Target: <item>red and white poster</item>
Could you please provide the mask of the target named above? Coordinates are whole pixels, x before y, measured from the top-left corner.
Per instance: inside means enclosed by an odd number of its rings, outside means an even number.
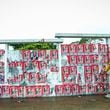
[[[86,94],[86,85],[79,85],[79,94],[84,95]]]
[[[95,86],[93,84],[89,84],[85,87],[87,87],[87,94],[94,94],[95,92]]]
[[[67,45],[63,44],[65,45],[61,45],[61,54],[63,55],[64,54],[68,54],[69,52],[69,45],[65,44]]]
[[[10,97],[10,86],[9,85],[5,85],[3,86],[2,87],[2,96],[5,97]]]
[[[84,51],[84,44],[77,44],[77,53],[83,53]]]
[[[50,50],[50,60],[58,60],[58,50]]]
[[[91,66],[92,70],[92,74],[98,74],[99,72],[99,66],[100,65],[96,64]]]
[[[90,65],[88,66],[84,66],[84,74],[91,74],[92,73],[92,69]]]
[[[90,73],[85,73],[85,80],[86,84],[91,83],[92,83],[93,79],[92,78],[92,74]]]
[[[64,86],[62,85],[56,85],[55,87],[55,91],[56,95],[63,95],[64,91]]]
[[[84,64],[84,55],[78,55],[76,56],[77,60],[77,64]]]
[[[69,53],[72,55],[77,52],[77,44],[70,44],[69,47]]]
[[[107,53],[109,50],[108,45],[106,44],[98,44],[98,52],[101,53]]]
[[[63,87],[64,90],[63,91],[64,95],[71,95],[72,93],[72,89],[71,84],[64,84]]]
[[[78,95],[80,92],[79,85],[77,84],[72,84],[71,86],[72,94],[74,95]]]
[[[77,56],[75,55],[69,55],[71,56],[67,56],[68,60],[68,63],[70,66],[76,64],[77,62]]]
[[[50,86],[48,85],[44,85],[42,86],[43,92],[43,96],[48,96],[50,93]]]
[[[26,91],[26,97],[35,97],[35,87],[33,86],[27,86],[25,87]]]

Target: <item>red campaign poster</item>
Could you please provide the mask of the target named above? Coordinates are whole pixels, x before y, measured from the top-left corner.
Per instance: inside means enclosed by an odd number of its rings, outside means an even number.
[[[100,74],[94,74],[94,79],[95,83],[97,83],[101,82],[101,79]]]
[[[63,45],[61,45],[61,54],[63,55],[64,54],[68,54],[69,52],[69,45],[65,44]]]
[[[101,63],[108,63],[109,61],[109,55],[108,54],[104,54],[102,55],[102,59]]]
[[[77,66],[70,66],[70,73],[69,78],[70,82],[75,84],[76,83],[77,71]]]
[[[10,86],[6,85],[2,86],[2,96],[10,96]]]
[[[18,97],[19,93],[18,94],[19,89],[18,91],[18,86],[10,86],[10,96],[15,98]]]
[[[70,74],[72,74],[76,75],[77,73],[77,66],[69,66],[70,72]]]
[[[70,74],[70,70],[69,66],[63,66],[61,70],[62,72],[62,74]]]
[[[90,44],[91,48],[91,52],[98,52],[98,49],[97,44]]]
[[[69,78],[70,75],[68,74],[62,74],[62,79],[63,83],[71,82],[71,80]]]
[[[43,92],[44,97],[46,94],[46,96],[50,94],[50,86],[48,85],[44,85],[42,86]]]
[[[55,85],[55,91],[56,95],[63,95],[64,91],[63,87],[64,89],[63,85]]]
[[[5,50],[1,49],[0,50],[0,56],[1,56],[5,54]]]
[[[53,60],[58,60],[58,50],[50,50],[50,59]]]
[[[86,94],[86,85],[79,85],[79,93],[82,94]]]
[[[98,52],[101,53],[105,53],[109,51],[109,48],[107,44],[98,44]]]
[[[18,86],[18,97],[24,97],[24,86]]]
[[[91,66],[92,70],[92,74],[98,74],[99,72],[99,66],[96,64],[95,64]]]
[[[97,83],[95,86],[95,93],[98,94],[104,94],[105,92],[104,84],[102,83]]]
[[[72,84],[71,86],[71,90],[73,95],[78,95],[80,93],[79,89],[79,85],[77,84]]]
[[[36,80],[36,74],[34,73],[30,73],[28,74],[29,76],[29,80],[28,78],[29,83],[33,83],[34,82],[35,84]]]
[[[87,87],[87,94],[94,94],[95,92],[95,86],[92,84],[88,84]]]
[[[96,55],[90,55],[91,59],[91,63],[98,63],[99,62],[99,58],[98,54],[94,54]]]
[[[27,60],[30,59],[30,55],[31,51],[29,50],[22,50],[21,52],[23,60]]]
[[[86,64],[90,64],[91,62],[91,56],[89,55],[84,55],[84,63]]]
[[[26,91],[26,97],[35,97],[35,90],[34,86],[27,86],[25,87]]]
[[[96,44],[83,44],[84,47],[84,51],[85,53],[96,52],[97,47]]]
[[[36,76],[37,83],[46,83],[47,80],[46,75],[43,75],[39,73],[37,73]]]
[[[77,60],[77,64],[84,64],[84,55],[80,55],[76,56]]]
[[[43,96],[43,88],[40,84],[39,86],[34,86],[35,93],[35,97],[36,96],[38,97]]]
[[[84,66],[84,74],[91,74],[92,72],[91,66]]]
[[[99,76],[101,80],[101,82],[106,83],[110,82],[109,81],[109,74],[100,74]]]
[[[69,74],[64,74],[63,73],[62,78],[63,83],[74,83],[75,84],[76,83],[76,79],[77,75]]]
[[[69,53],[72,55],[77,52],[77,44],[70,44],[69,47]]]
[[[31,61],[38,60],[38,51],[36,50],[31,50],[30,55],[30,59]]]
[[[44,59],[46,58],[46,50],[38,50],[38,57]]]
[[[92,78],[92,74],[88,73],[86,73],[85,76],[85,80],[86,84],[91,83],[92,83],[93,79]]]
[[[63,92],[64,95],[71,95],[72,93],[71,88],[71,84],[64,84],[63,89],[64,89]]]
[[[76,52],[77,51],[79,53],[85,52],[84,51],[84,44],[77,44]]]
[[[73,65],[77,63],[77,56],[73,55],[71,56],[67,56],[69,65]]]
[[[70,67],[69,66],[66,66],[62,67],[62,81],[65,82],[69,82],[70,69]]]
[[[63,83],[67,81],[67,78],[65,74],[62,74],[62,81]]]
[[[84,52],[87,53],[91,52],[92,48],[91,50],[91,45],[89,44],[84,44]]]

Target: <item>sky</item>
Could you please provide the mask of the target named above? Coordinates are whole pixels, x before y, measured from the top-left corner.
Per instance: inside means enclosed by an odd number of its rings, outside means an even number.
[[[47,39],[50,38],[54,38],[56,32],[57,33],[110,33],[110,0],[0,0],[0,39],[29,39],[27,38],[36,39],[43,38]]]

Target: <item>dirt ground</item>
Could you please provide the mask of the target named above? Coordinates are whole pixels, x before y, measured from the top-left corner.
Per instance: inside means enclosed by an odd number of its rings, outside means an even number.
[[[55,97],[39,98],[34,98],[20,99],[24,101],[22,102],[17,102],[17,99],[0,99],[0,110],[110,110],[110,99],[107,99],[103,96],[105,95],[95,95],[91,96],[82,96],[80,97],[76,96],[72,96],[66,97],[68,96],[60,97]]]

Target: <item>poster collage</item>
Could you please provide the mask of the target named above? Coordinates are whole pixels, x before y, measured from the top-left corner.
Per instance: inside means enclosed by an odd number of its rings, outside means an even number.
[[[108,92],[110,88],[109,87],[109,74],[104,74],[103,70],[110,60],[110,50],[108,45],[106,44],[62,44],[61,47],[61,55],[59,60],[59,49],[53,50],[9,50],[7,53],[7,74],[5,75],[4,69],[5,62],[4,60],[5,52],[2,48],[0,51],[0,96],[1,98],[10,97],[35,97],[64,96],[77,95],[98,94],[103,94]],[[59,61],[60,59],[61,61],[61,68],[60,67]],[[60,74],[60,69],[61,69],[61,73]]]

